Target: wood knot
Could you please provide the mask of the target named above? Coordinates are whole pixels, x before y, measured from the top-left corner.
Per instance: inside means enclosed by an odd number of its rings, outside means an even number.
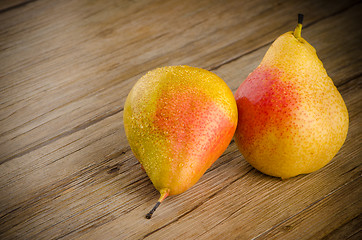
[[[112,174],[117,172],[119,171],[122,164],[121,163],[117,163],[117,164],[113,166],[109,166],[107,172],[108,174]]]
[[[287,226],[283,226],[282,229],[283,231],[287,231],[288,232],[292,230],[293,228],[293,226],[289,225],[285,225]]]
[[[112,36],[114,32],[114,29],[110,28],[106,29],[105,29],[101,31],[96,34],[96,37],[103,38],[108,38]]]

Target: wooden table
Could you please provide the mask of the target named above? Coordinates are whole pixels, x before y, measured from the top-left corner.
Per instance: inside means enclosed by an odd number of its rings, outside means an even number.
[[[361,1],[314,1],[310,0],[290,1],[274,0],[236,1],[188,0],[181,1],[119,0],[106,1],[94,0],[65,1],[49,0],[0,1],[0,143],[0,239],[252,239],[361,239],[362,186],[361,172],[362,44],[361,16],[362,8]],[[274,39],[285,32],[294,29],[298,12],[306,14],[302,36],[314,46],[327,71],[344,98],[350,115],[350,124],[347,140],[335,158],[321,170],[284,181],[264,175],[250,167],[232,141],[224,153],[203,176],[197,184],[183,194],[167,198],[149,221],[144,215],[153,207],[159,196],[130,150],[123,128],[123,107],[127,94],[138,79],[149,70],[160,66],[185,64],[207,69],[222,77],[234,93],[244,79],[260,62]]]

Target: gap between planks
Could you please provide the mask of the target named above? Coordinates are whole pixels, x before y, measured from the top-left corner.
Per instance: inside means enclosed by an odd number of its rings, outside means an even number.
[[[35,2],[38,0],[26,0],[26,1],[16,4],[12,6],[7,7],[3,9],[0,9],[0,14],[16,9],[20,8],[29,4],[33,2]]]

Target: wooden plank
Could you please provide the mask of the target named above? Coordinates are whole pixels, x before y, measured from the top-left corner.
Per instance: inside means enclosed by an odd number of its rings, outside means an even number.
[[[361,224],[361,219],[358,220],[359,215],[362,211],[362,205],[360,200],[362,195],[362,190],[360,187],[362,183],[362,179],[360,176],[359,178],[346,183],[341,187],[328,194],[328,195],[314,203],[309,207],[300,213],[268,231],[255,238],[256,239],[320,239],[326,236],[330,238],[337,235],[332,231],[352,221],[357,221]],[[340,239],[347,239],[353,236],[361,235],[362,234],[357,232],[361,230],[361,225],[359,225],[349,231],[338,232]],[[293,228],[302,229],[304,231],[293,231]],[[328,219],[328,224],[324,223],[324,219]],[[339,213],[336,213],[336,209],[338,209]]]
[[[25,11],[13,21],[8,20],[10,12],[0,16],[0,20],[4,23],[0,40],[5,43],[0,53],[0,57],[6,60],[1,67],[1,102],[0,141],[1,145],[0,163],[20,156],[111,115],[118,113],[122,108],[126,95],[137,79],[146,71],[161,65],[186,64],[207,68],[214,68],[230,60],[271,42],[280,33],[294,27],[295,23],[294,4],[299,4],[300,10],[315,9],[309,17],[310,23],[354,5],[354,1],[332,4],[330,9],[326,9],[322,3],[314,3],[303,1],[299,3],[287,2],[279,6],[276,2],[264,3],[253,1],[247,4],[236,1],[226,5],[220,2],[210,5],[208,1],[197,3],[184,1],[179,7],[171,7],[171,3],[157,2],[147,5],[147,1],[132,5],[123,2],[117,7],[116,2],[85,4],[80,1],[71,2],[49,1],[44,4],[34,7],[29,12]],[[240,12],[255,9],[250,17],[240,17]],[[210,14],[216,17],[206,21],[201,17]],[[147,17],[148,10],[160,18]],[[107,16],[110,20],[103,23],[95,24]],[[162,21],[168,16],[173,16],[169,22]],[[33,21],[27,21],[35,13],[37,13]],[[109,26],[106,36],[104,26]],[[192,6],[198,7],[200,11],[195,11]],[[272,18],[276,22],[270,22],[267,18]],[[147,22],[147,30],[142,21]],[[187,17],[191,14],[195,18]]]
[[[346,239],[353,240],[357,240],[362,238],[362,233],[361,229],[362,223],[362,218],[360,214],[359,216],[353,219],[331,233],[323,237],[322,239],[326,240],[327,239],[331,240]]]

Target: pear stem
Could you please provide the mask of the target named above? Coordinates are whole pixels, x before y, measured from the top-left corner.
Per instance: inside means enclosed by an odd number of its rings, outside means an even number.
[[[144,217],[146,217],[146,219],[150,219],[155,211],[159,206],[164,199],[169,195],[170,190],[165,188],[163,189],[161,189],[160,192],[161,195],[158,201],[148,214]]]
[[[303,24],[303,20],[304,16],[303,14],[298,14],[298,24]]]
[[[301,34],[302,26],[304,15],[302,14],[298,14],[298,22],[297,26],[294,31],[293,35],[299,40],[301,38]]]
[[[150,219],[152,216],[154,212],[158,207],[158,206],[162,203],[158,201],[149,213],[147,213],[146,218],[146,219]]]

